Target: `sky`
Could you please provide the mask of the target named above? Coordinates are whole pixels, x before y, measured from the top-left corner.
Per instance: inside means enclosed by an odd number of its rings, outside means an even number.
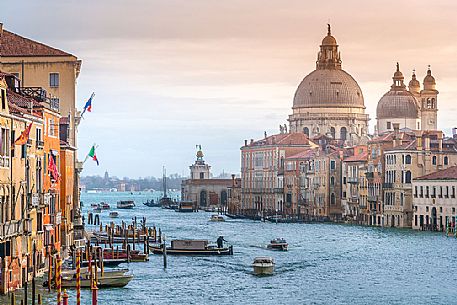
[[[295,91],[301,80],[314,69],[319,46],[330,22],[342,56],[343,68],[355,78],[362,89],[372,132],[375,122],[377,101],[389,90],[397,60],[408,83],[413,69],[422,83],[429,64],[437,81],[438,97],[438,127],[450,135],[452,127],[457,127],[453,117],[456,113],[457,77],[456,1],[391,1],[328,0],[324,1],[237,0],[225,1],[199,0],[66,0],[23,0],[0,3],[0,20],[6,29],[76,55],[83,63],[77,86],[77,105],[80,110],[93,90],[96,94],[91,113],[86,115],[79,128],[79,155],[83,157],[96,142],[100,166],[87,161],[82,175],[103,175],[105,171],[119,177],[162,176],[162,166],[166,166],[167,172],[189,176],[189,167],[195,160],[195,144],[200,144],[215,176],[222,172],[238,174],[240,170],[240,148],[246,139],[260,139],[265,134],[279,133],[279,125],[287,123]]]

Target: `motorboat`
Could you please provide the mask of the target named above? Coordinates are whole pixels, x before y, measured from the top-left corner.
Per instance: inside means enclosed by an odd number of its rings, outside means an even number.
[[[106,210],[110,209],[110,205],[104,202],[101,202],[99,205],[100,208],[104,210]]]
[[[120,276],[128,273],[130,269],[124,268],[117,268],[113,269],[109,268],[108,269],[104,269],[103,274],[108,277],[108,276],[112,277],[113,276]],[[66,269],[61,272],[63,278],[76,278],[76,269]],[[81,268],[80,269],[80,274],[82,275],[89,274],[89,268],[87,267],[83,267]],[[100,276],[102,272],[100,268],[97,268],[97,275]],[[93,273],[95,270],[95,266],[92,266]]]
[[[210,219],[209,220],[209,221],[216,222],[223,222],[225,221],[224,217],[220,215],[215,214],[213,215],[212,215]]]
[[[226,247],[220,248],[215,245],[209,244],[207,240],[171,240],[171,247],[166,247],[166,253],[170,255],[200,255],[204,256],[211,255],[219,255],[217,256],[226,255],[233,255],[233,246]],[[155,246],[150,246],[150,248],[154,254],[164,254],[164,249],[163,245],[153,245]]]
[[[135,206],[135,204],[133,200],[125,200],[123,201],[118,201],[117,204],[117,208],[120,209],[133,209]]]
[[[133,278],[133,275],[129,274],[117,275],[108,275],[104,274],[104,275],[97,276],[97,283],[96,281],[97,288],[125,287]],[[61,282],[61,288],[76,288],[76,281],[73,276],[71,277],[62,277]],[[80,276],[80,288],[92,288],[90,274],[88,273]]]
[[[118,218],[119,217],[119,213],[115,211],[113,211],[109,213],[109,217],[112,218]]]
[[[158,202],[155,202],[154,199],[150,199],[152,200],[148,200],[145,202],[143,202],[143,205],[150,207],[159,207],[162,205]]]
[[[274,271],[274,265],[275,267],[274,259],[271,257],[256,257],[254,260],[253,264],[252,264],[255,276],[256,275],[272,275]]]
[[[272,250],[287,251],[288,249],[288,244],[284,238],[277,238],[272,240],[271,240],[267,247],[268,249]]]

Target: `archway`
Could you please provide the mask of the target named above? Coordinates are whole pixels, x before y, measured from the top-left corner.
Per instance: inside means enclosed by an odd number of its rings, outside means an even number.
[[[335,139],[336,133],[335,129],[336,128],[332,127],[331,126],[330,131],[332,139]]]
[[[204,190],[203,189],[200,193],[200,199],[199,203],[200,207],[206,207],[207,205],[207,192]]]
[[[309,128],[308,127],[304,127],[303,130],[304,134],[306,134],[309,138]]]
[[[395,225],[395,217],[393,214],[391,217],[391,227],[394,227]]]

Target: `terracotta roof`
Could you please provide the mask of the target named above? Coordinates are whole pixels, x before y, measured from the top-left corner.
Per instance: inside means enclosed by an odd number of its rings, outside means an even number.
[[[316,151],[313,149],[308,149],[306,150],[288,157],[285,159],[308,159],[312,158],[316,155]]]
[[[6,57],[25,56],[73,56],[73,55],[60,50],[21,36],[3,29],[3,31],[0,35],[0,56]]]
[[[457,180],[457,166],[451,166],[449,168],[432,173],[413,179],[415,180]]]
[[[40,107],[43,105],[32,98],[26,97],[16,93],[10,90],[7,90],[7,98],[9,102],[14,104],[22,108],[27,109],[29,109],[33,104],[33,107]]]
[[[365,152],[352,156],[348,157],[344,159],[344,162],[360,162],[367,161],[368,159],[368,152],[365,151]]]

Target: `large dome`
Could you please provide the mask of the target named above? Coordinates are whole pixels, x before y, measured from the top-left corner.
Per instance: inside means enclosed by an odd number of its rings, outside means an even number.
[[[339,69],[319,69],[312,72],[304,78],[298,87],[294,97],[293,108],[339,107],[350,107],[365,108],[363,96],[361,89],[353,77],[343,70]]]
[[[413,95],[409,92],[405,90],[397,91],[391,90],[382,97],[378,103],[377,108],[377,119],[405,118],[417,119],[419,116],[419,109],[416,100]]]

